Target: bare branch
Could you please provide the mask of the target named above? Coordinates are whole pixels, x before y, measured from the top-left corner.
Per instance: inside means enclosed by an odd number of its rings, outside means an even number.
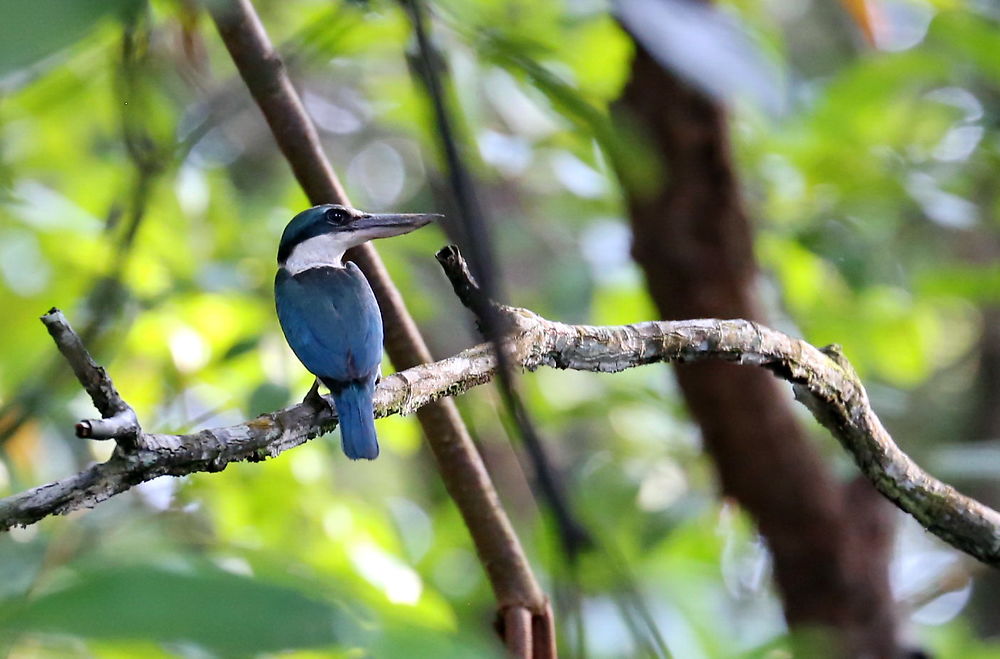
[[[607,373],[658,362],[690,362],[715,359],[762,367],[793,384],[796,395],[852,454],[861,469],[883,494],[946,542],[988,564],[1000,565],[1000,514],[928,475],[896,446],[871,407],[861,382],[843,357],[750,321],[708,319],[670,322],[656,321],[620,326],[569,325],[544,319],[527,309],[497,306],[510,325],[503,344],[512,362],[529,371],[541,366]],[[0,529],[29,524],[47,516],[90,507],[153,477],[220,470],[233,461],[257,461],[277,455],[337,426],[333,413],[300,404],[236,425],[184,435],[144,434],[136,449],[118,451],[112,459],[69,478],[0,500]],[[496,357],[488,344],[481,344],[439,362],[417,366],[390,376],[381,381],[375,396],[376,416],[407,414],[442,397],[458,395],[490,380],[496,373]],[[460,254],[449,247],[438,257],[450,278],[467,297],[476,294],[476,285],[468,280]]]
[[[95,362],[80,339],[59,309],[53,308],[40,318],[62,354],[69,363],[75,375],[92,400],[102,419],[81,420],[76,426],[76,433],[79,438],[114,439],[126,444],[135,443],[141,432],[135,412],[121,397],[105,370]]]

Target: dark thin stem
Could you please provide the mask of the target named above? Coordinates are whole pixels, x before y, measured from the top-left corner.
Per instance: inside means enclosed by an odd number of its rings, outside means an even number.
[[[416,68],[432,105],[437,138],[447,167],[449,185],[457,207],[465,241],[464,247],[470,252],[473,269],[483,288],[483,298],[472,297],[472,307],[485,337],[498,346],[503,334],[499,316],[489,304],[481,304],[480,300],[504,300],[500,290],[501,278],[492,248],[491,231],[477,194],[473,178],[461,154],[452,114],[445,99],[444,88],[419,0],[404,0],[417,41],[419,62]],[[502,365],[497,380],[504,406],[512,419],[532,464],[536,482],[543,499],[554,516],[561,545],[571,563],[578,560],[580,552],[594,545],[591,535],[573,513],[562,482],[545,449],[544,444],[516,387],[511,367],[502,351],[498,351]]]
[[[608,540],[598,543],[590,532],[573,515],[552,470],[535,470],[539,474],[549,474],[550,481],[539,477],[541,489],[555,516],[561,545],[567,557],[570,577],[574,580],[581,550],[599,547],[623,585],[629,606],[618,606],[630,631],[638,642],[646,644],[660,656],[669,656],[669,652],[653,617],[635,581],[621,557],[609,548],[614,546]],[[456,246],[448,246],[439,251],[437,257],[444,268],[456,294],[467,308],[475,311],[480,318],[488,316],[495,319],[497,331],[506,334],[509,324],[503,308],[498,305],[481,290]],[[528,418],[521,401],[503,381],[505,375],[509,376],[512,372],[506,353],[499,349],[499,342],[493,342],[494,349],[501,357],[497,377],[502,393],[512,393],[504,401],[518,422],[525,445],[536,464],[548,468],[548,460],[544,453],[536,453],[533,449],[541,449],[542,444]],[[644,634],[637,628],[630,615],[633,609],[646,630]],[[571,598],[579,600],[579,592]],[[574,581],[574,589],[579,590],[578,584]]]

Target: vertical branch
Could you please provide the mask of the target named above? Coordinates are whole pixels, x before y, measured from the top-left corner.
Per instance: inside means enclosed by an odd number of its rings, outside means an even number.
[[[502,611],[521,608],[532,617],[547,614],[547,599],[532,574],[527,560],[490,479],[452,400],[446,399],[420,408],[418,417],[448,491],[463,516]],[[313,203],[350,203],[322,149],[315,129],[249,0],[226,0],[208,5],[221,37],[304,191]],[[348,256],[362,268],[375,293],[384,318],[386,350],[398,371],[431,361],[430,353],[374,248],[367,244],[349,251]]]
[[[886,505],[874,497],[848,496],[809,443],[774,380],[764,373],[721,363],[677,365],[676,375],[689,409],[701,428],[707,448],[717,468],[723,491],[737,500],[756,521],[773,555],[776,580],[783,598],[786,617],[792,625],[820,625],[829,629],[840,646],[834,653],[846,656],[894,656],[898,650],[892,600],[888,595],[887,570],[890,542],[868,543],[872,536],[854,528],[852,517],[871,519],[886,517],[851,505],[875,508]],[[665,319],[705,317],[761,319],[762,313],[753,288],[756,273],[750,228],[731,161],[725,113],[713,102],[665,70],[637,43],[630,79],[619,101],[619,109],[645,130],[648,140],[665,157],[670,177],[646,194],[625,190],[634,235],[633,255],[644,271],[652,297]]]

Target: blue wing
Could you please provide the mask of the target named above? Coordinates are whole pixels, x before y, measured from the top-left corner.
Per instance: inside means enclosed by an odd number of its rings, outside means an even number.
[[[374,382],[381,361],[383,336],[380,312],[372,290],[360,270],[351,262],[344,268],[312,268],[291,276],[284,268],[279,269],[275,282],[275,294],[277,313],[282,330],[292,350],[307,369],[330,386],[329,381],[344,383],[355,381]]]

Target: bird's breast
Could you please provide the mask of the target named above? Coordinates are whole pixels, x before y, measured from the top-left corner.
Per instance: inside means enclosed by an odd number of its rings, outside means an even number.
[[[292,274],[286,268],[279,269],[275,284],[276,306],[281,327],[290,346],[306,367],[315,375],[340,380],[366,379],[378,370],[382,354],[382,325],[378,305],[367,281],[357,267],[350,263],[345,267],[314,267]]]

